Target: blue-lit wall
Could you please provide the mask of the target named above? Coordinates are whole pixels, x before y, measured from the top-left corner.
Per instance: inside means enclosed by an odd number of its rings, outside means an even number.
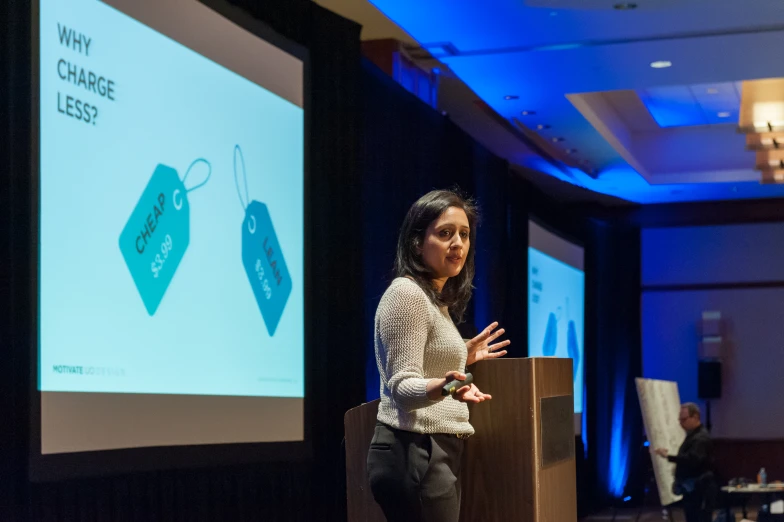
[[[782,358],[781,341],[784,336],[784,324],[781,320],[781,305],[784,301],[784,266],[779,261],[784,253],[784,222],[736,225],[645,229],[642,236],[643,275],[642,314],[643,368],[645,377],[676,381],[678,385],[681,401],[692,401],[704,405],[698,396],[698,373],[700,322],[703,311],[720,312],[722,319],[722,397],[711,402],[713,436],[720,438],[777,440],[784,437],[784,420],[769,413],[780,408],[780,398],[784,392],[784,381],[779,377]]]

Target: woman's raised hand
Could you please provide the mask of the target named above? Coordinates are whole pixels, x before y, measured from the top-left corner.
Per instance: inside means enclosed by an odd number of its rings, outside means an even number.
[[[485,359],[491,359],[501,357],[507,354],[507,350],[500,350],[511,344],[511,340],[505,340],[498,343],[492,344],[496,339],[505,333],[504,329],[495,330],[499,326],[499,322],[493,322],[478,335],[466,343],[468,354],[466,365],[470,365]]]

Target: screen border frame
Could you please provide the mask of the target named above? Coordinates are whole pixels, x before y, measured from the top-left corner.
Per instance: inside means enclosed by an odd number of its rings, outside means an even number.
[[[553,225],[546,220],[538,216],[537,214],[529,212],[528,215],[528,220],[533,222],[542,228],[566,241],[571,243],[583,249],[584,257],[585,262],[585,258],[586,242],[568,233],[566,233],[561,229]],[[530,246],[530,236],[527,242],[526,248]],[[528,236],[528,228],[526,223],[526,233]]]
[[[312,286],[311,209],[310,139],[311,135],[311,62],[308,48],[285,37],[260,20],[225,0],[195,0],[245,30],[302,61],[303,67],[304,152],[303,165],[304,283],[304,379],[303,441],[164,446],[42,455],[41,450],[41,392],[39,388],[39,356],[40,336],[38,319],[40,302],[39,283],[40,253],[40,0],[30,2],[31,25],[30,144],[30,186],[31,261],[28,265],[29,294],[31,303],[30,324],[29,427],[28,476],[32,483],[150,471],[225,466],[269,462],[301,462],[313,459],[313,432],[311,428],[313,405],[311,395],[314,315],[312,311],[312,298],[309,290]]]
[[[526,277],[525,320],[526,326],[526,355],[530,358],[530,337],[529,308],[531,296],[530,267],[528,266],[529,248],[535,248],[530,245],[529,222],[533,222],[546,231],[558,237],[579,247],[583,250],[583,267],[582,271],[584,276],[583,301],[583,353],[582,380],[583,384],[582,399],[582,412],[574,412],[575,417],[580,416],[580,436],[584,435],[585,431],[583,427],[585,423],[587,405],[586,360],[586,354],[588,347],[586,343],[585,318],[587,314],[587,297],[588,281],[586,261],[587,242],[571,234],[565,232],[560,228],[552,224],[535,213],[528,211],[525,229],[526,237],[525,255]],[[575,421],[575,432],[578,433],[577,426],[577,421]]]

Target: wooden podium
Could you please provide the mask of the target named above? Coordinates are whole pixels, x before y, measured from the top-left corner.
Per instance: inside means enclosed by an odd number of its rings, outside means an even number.
[[[470,407],[470,419],[477,433],[467,440],[461,470],[462,498],[460,522],[577,522],[576,481],[573,412],[572,359],[548,358],[484,360],[470,368],[480,390],[494,395],[492,400]],[[366,469],[367,452],[373,434],[379,400],[351,409],[345,415],[348,522],[384,522],[385,518],[374,501],[367,482]]]

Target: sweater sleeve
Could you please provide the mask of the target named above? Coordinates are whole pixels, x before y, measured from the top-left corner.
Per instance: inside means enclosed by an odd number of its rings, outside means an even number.
[[[429,406],[437,402],[429,399],[426,394],[427,383],[432,379],[424,377],[423,361],[430,325],[430,309],[428,297],[414,282],[395,285],[385,296],[379,312],[379,337],[385,354],[382,359],[386,378],[392,399],[401,410],[410,411]]]

